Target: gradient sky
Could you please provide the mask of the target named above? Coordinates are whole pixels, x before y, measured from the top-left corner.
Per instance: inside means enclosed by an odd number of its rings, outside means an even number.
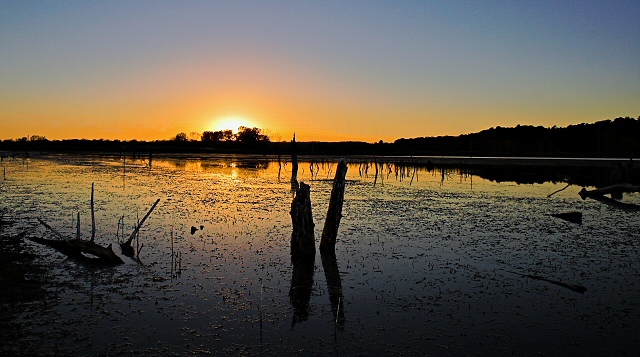
[[[336,140],[391,141],[403,137],[458,135],[497,126],[533,125],[560,126],[640,114],[640,1],[272,1],[0,1],[0,140],[40,134],[50,139],[72,138],[138,140],[168,139],[178,133],[221,129],[219,121],[263,128],[288,140],[296,131],[298,140]]]

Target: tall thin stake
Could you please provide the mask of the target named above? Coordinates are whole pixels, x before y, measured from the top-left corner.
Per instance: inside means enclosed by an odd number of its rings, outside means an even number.
[[[95,234],[96,230],[95,221],[94,201],[94,183],[92,183],[91,192],[91,215],[92,223],[91,240],[89,241],[93,242],[95,238]]]
[[[77,220],[76,229],[77,227],[76,235],[76,239],[80,240],[80,229],[81,231],[80,224],[80,212],[78,212],[77,215]]]

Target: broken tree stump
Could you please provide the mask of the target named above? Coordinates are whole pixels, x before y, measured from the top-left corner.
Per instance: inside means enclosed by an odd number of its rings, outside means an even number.
[[[341,158],[337,167],[330,198],[329,205],[320,243],[320,251],[324,254],[335,254],[335,247],[336,239],[341,218],[342,218],[342,208],[344,200],[345,182],[347,170],[348,169],[345,158]]]
[[[291,209],[290,213],[292,220],[293,231],[291,238],[291,254],[294,261],[300,256],[315,257],[315,247],[314,224],[313,220],[310,196],[310,186],[301,182],[291,205]]]

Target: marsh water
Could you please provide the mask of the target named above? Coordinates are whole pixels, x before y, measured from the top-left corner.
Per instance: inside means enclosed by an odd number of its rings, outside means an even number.
[[[291,164],[245,157],[154,157],[151,166],[148,160],[102,156],[35,155],[29,158],[4,158],[0,193],[5,216],[16,223],[2,229],[3,238],[27,230],[27,236],[54,238],[37,220],[38,216],[66,236],[75,236],[78,211],[83,238],[89,238],[91,226],[90,205],[91,183],[95,184],[96,243],[115,246],[123,233],[127,236],[157,198],[161,201],[143,225],[138,239],[139,261],[124,257],[125,265],[103,267],[73,261],[52,249],[24,239],[23,249],[36,255],[34,263],[45,271],[24,277],[44,290],[44,296],[3,305],[3,320],[15,330],[11,340],[3,339],[2,354],[57,355],[440,355],[633,355],[640,352],[640,221],[637,211],[624,210],[579,196],[580,186],[571,186],[549,197],[567,185],[561,181],[530,184],[491,181],[461,170],[353,163],[349,166],[343,211],[334,260],[317,255],[312,269],[294,272],[290,255]],[[301,162],[298,179],[310,185],[317,242],[324,223],[336,162],[328,159],[314,163]],[[581,294],[547,281],[530,279],[515,272],[583,286],[588,290]],[[582,211],[583,224],[575,224],[549,216],[556,212]],[[624,196],[623,203],[640,204],[639,194]]]

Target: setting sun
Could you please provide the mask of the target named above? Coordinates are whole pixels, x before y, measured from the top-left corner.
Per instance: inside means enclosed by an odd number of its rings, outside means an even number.
[[[243,126],[251,128],[255,125],[250,121],[244,118],[238,117],[228,117],[216,121],[213,123],[212,128],[213,131],[231,130],[235,133],[237,133],[239,127]]]

